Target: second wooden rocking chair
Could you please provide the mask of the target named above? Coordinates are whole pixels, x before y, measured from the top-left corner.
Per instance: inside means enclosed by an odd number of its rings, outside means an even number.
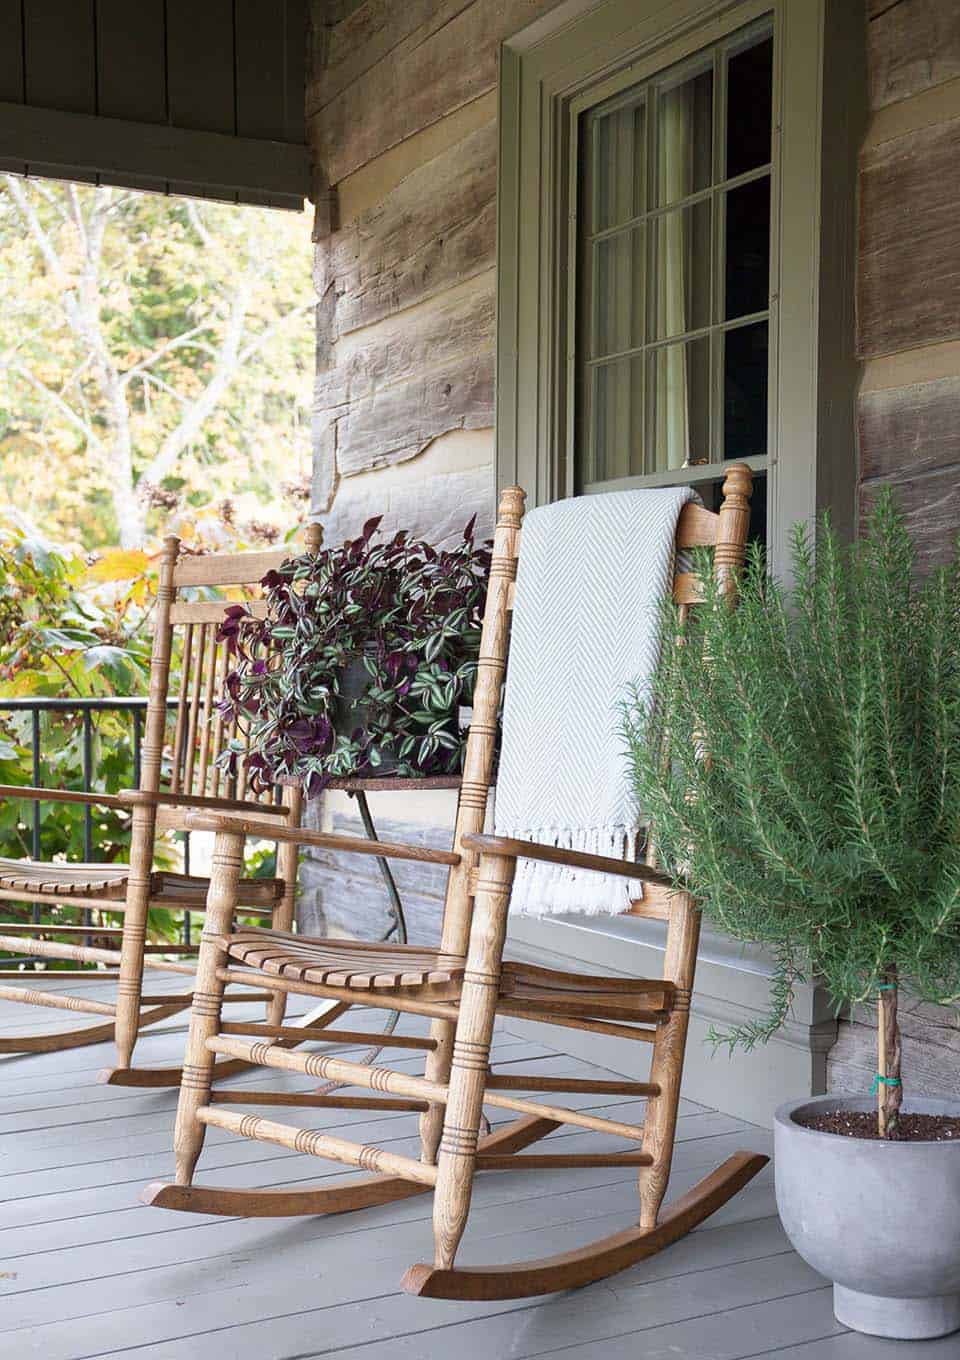
[[[158,869],[155,854],[159,832],[185,829],[188,811],[203,807],[232,816],[255,813],[265,819],[265,839],[273,839],[278,825],[297,826],[303,802],[299,789],[289,788],[280,802],[271,791],[255,799],[247,793],[246,756],[238,753],[234,775],[221,771],[216,757],[236,733],[213,711],[228,669],[228,647],[217,635],[230,601],[246,600],[256,612],[262,576],[290,555],[286,550],[209,555],[187,555],[174,535],[164,539],[155,612],[149,689],[137,789],[114,794],[2,785],[0,799],[75,803],[119,809],[131,813],[131,844],[128,864],[0,859],[0,949],[12,955],[0,972],[0,998],[100,1018],[100,1023],[0,1038],[0,1053],[53,1052],[115,1039],[116,1064],[100,1074],[101,1082],[132,1086],[175,1086],[180,1081],[180,1067],[135,1067],[132,1056],[141,1030],[189,1008],[197,944],[146,943],[150,910],[198,914],[205,909],[208,881],[204,877]],[[297,857],[296,845],[286,840],[277,854],[277,876],[244,881],[236,899],[238,909],[289,930],[294,916]],[[46,970],[38,976],[71,986],[116,982],[115,1000],[37,989],[17,956],[78,964],[76,970]],[[110,923],[69,924],[59,921],[20,923],[3,920],[10,902],[97,912]],[[229,994],[227,1001],[264,1000],[271,1021],[282,1021],[286,998],[271,991]],[[144,971],[182,978],[185,991],[175,994],[143,987]],[[178,697],[170,694],[171,665],[176,633],[182,638]],[[306,532],[308,550],[317,551],[322,531],[311,525]],[[245,1064],[234,1062],[219,1069],[239,1071]]]
[[[649,864],[636,864],[483,833],[519,548],[524,493],[512,487],[501,498],[454,846],[450,854],[379,842],[375,854],[445,863],[450,873],[439,949],[304,938],[286,932],[232,929],[244,835],[264,833],[258,821],[191,813],[190,824],[217,832],[206,921],[176,1125],[176,1181],[149,1185],[143,1200],[165,1208],[244,1216],[343,1212],[434,1191],[434,1262],[411,1266],[402,1282],[409,1292],[432,1297],[486,1299],[525,1297],[588,1284],[657,1252],[707,1218],[760,1170],[767,1158],[744,1152],[734,1155],[674,1203],[662,1209],[673,1152],[701,914],[695,902]],[[517,861],[524,857],[643,880],[644,894],[633,911],[666,923],[664,977],[654,980],[588,976],[503,961],[508,909]],[[623,1230],[565,1254],[519,1263],[458,1267],[454,1258],[467,1223],[476,1172],[599,1166],[636,1166],[639,1177],[639,1216]],[[392,1037],[392,1045],[426,1051],[423,1077],[319,1052],[295,1053],[280,1045],[291,1036],[283,1025],[223,1024],[219,1015],[226,985],[252,982],[268,988],[431,1017],[429,1038]],[[488,1064],[493,1027],[498,1016],[522,1018],[632,1039],[652,1046],[648,1081],[605,1081],[497,1073]],[[194,1185],[194,1170],[209,1126],[364,1169],[372,1175],[302,1188],[250,1190]],[[420,1159],[224,1107],[233,1104],[322,1105],[420,1110]],[[751,473],[744,465],[730,466],[719,514],[689,503],[680,515],[677,547],[713,546],[716,570],[727,591],[734,592],[747,538]],[[270,1069],[301,1073],[378,1093],[363,1097],[212,1089],[215,1060],[238,1059]],[[563,1124],[625,1138],[627,1152],[579,1154],[522,1151]],[[640,1126],[552,1103],[560,1092],[625,1094],[646,1099],[646,1117]],[[281,827],[280,839],[353,853],[374,853],[374,846],[348,838]],[[513,1113],[509,1124],[482,1138],[483,1105]],[[696,602],[695,579],[679,571],[673,594],[685,609]],[[316,1040],[356,1039],[335,1030],[315,1032]],[[549,1104],[520,1093],[547,1093]]]

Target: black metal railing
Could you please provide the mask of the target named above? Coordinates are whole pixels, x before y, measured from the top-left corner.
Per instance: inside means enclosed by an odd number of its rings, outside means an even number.
[[[81,766],[82,792],[109,792],[94,789],[94,724],[97,716],[107,713],[128,714],[131,722],[132,776],[130,787],[138,788],[140,783],[143,724],[148,702],[147,697],[69,698],[0,698],[0,713],[28,713],[30,717],[30,743],[31,781],[34,787],[45,787],[44,774],[42,716],[46,713],[80,718]],[[35,861],[43,858],[42,827],[42,802],[33,800],[31,807],[31,856]],[[96,851],[93,830],[94,808],[88,804],[83,808],[83,861],[94,862]],[[184,873],[190,872],[190,833],[185,831],[181,834]],[[190,912],[184,912],[182,943],[191,944]],[[32,913],[34,923],[40,924],[41,905],[34,902]],[[91,924],[89,909],[83,913],[84,924]],[[180,701],[176,698],[168,698],[168,706],[176,707]]]

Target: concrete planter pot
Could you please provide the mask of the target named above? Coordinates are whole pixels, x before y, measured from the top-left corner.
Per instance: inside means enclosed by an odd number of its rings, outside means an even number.
[[[826,1096],[792,1101],[780,1107],[775,1114],[775,1173],[778,1210],[788,1238],[804,1260],[834,1283],[834,1311],[839,1322],[860,1332],[910,1340],[941,1336],[960,1329],[960,1142],[893,1142],[843,1137],[802,1127],[795,1118],[828,1109],[875,1111],[875,1099]],[[910,1112],[960,1116],[960,1102],[917,1098],[908,1101]]]

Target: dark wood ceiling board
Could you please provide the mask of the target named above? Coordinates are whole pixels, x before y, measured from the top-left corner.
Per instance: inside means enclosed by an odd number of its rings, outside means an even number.
[[[22,0],[0,0],[0,32],[3,36],[0,46],[0,99],[12,102],[24,102],[23,27]]]
[[[23,0],[25,79],[25,102],[47,108],[76,113],[96,113],[96,85],[95,0],[74,0],[66,6],[61,0]]]
[[[237,135],[283,140],[285,103],[284,90],[287,53],[284,26],[286,0],[235,0],[236,90]]]
[[[135,6],[127,0],[97,0],[96,30],[97,48],[98,113],[104,116],[154,123],[167,122],[164,0],[138,0]]]
[[[170,121],[177,127],[229,134],[236,133],[235,84],[235,46],[233,0],[204,0],[201,5],[194,0],[166,0],[167,18],[166,60]]]

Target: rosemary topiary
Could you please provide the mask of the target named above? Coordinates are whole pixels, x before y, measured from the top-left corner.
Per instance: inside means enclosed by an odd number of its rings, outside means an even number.
[[[789,591],[768,577],[760,550],[749,553],[735,609],[725,605],[706,559],[696,564],[705,601],[683,624],[677,607],[664,606],[662,660],[649,692],[635,695],[625,708],[625,731],[640,804],[650,815],[661,865],[694,894],[708,917],[735,938],[771,947],[776,965],[768,1017],[715,1038],[749,1046],[768,1037],[786,1019],[796,981],[815,976],[823,980],[837,1005],[879,1001],[879,1132],[895,1138],[902,1095],[897,998],[902,985],[927,1001],[956,1006],[960,1000],[960,565],[958,561],[920,582],[906,522],[889,494],[882,494],[857,543],[843,547],[825,518],[815,547],[801,526],[792,540],[793,583]]]
[[[367,521],[359,538],[290,559],[263,579],[267,617],[257,620],[242,605],[229,608],[219,632],[233,659],[220,709],[249,737],[248,769],[255,790],[295,777],[312,797],[333,778],[375,774],[389,758],[393,774],[424,776],[458,770],[464,743],[457,724],[457,705],[469,702],[475,676],[490,554],[488,545],[474,543],[472,519],[455,547],[443,551],[400,532],[389,539],[376,538],[380,516]],[[232,773],[248,742],[235,738],[220,761]],[[353,668],[365,681],[358,696],[346,699],[344,679]]]

